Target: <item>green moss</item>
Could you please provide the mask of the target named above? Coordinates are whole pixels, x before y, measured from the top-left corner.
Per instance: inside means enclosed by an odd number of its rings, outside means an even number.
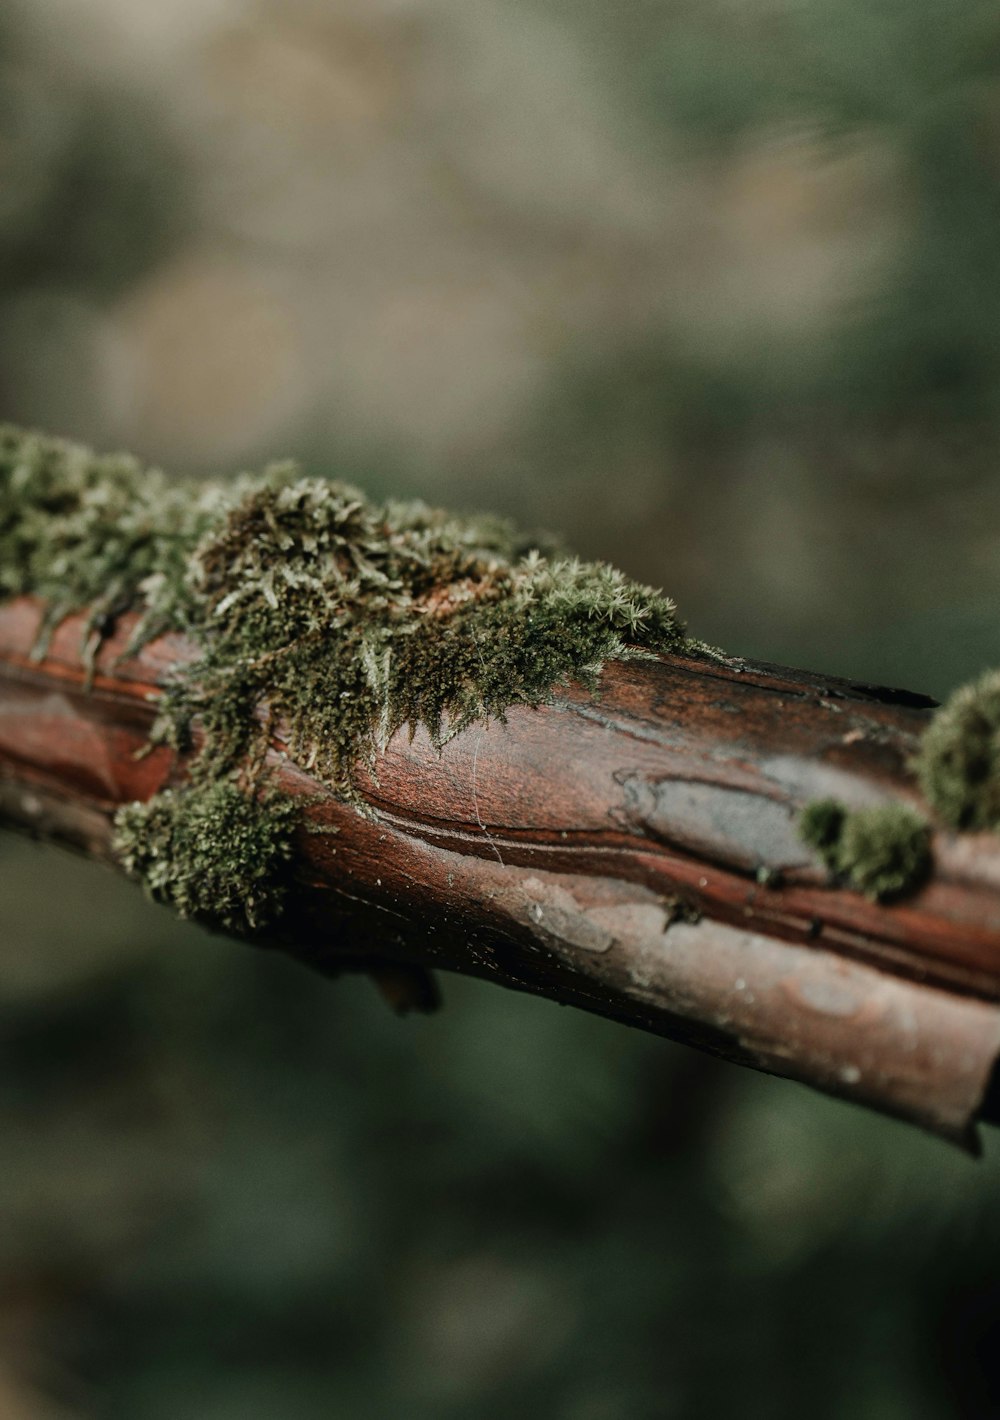
[[[846,811],[843,805],[832,799],[823,799],[809,803],[803,811],[799,825],[800,835],[805,843],[816,851],[823,860],[830,872],[835,873],[839,871],[839,847]]]
[[[914,765],[922,789],[930,804],[947,824],[956,829],[1000,829],[1000,671],[992,671],[958,690],[936,714],[923,737]]]
[[[181,622],[187,566],[191,550],[219,512],[220,490],[210,484],[202,489],[170,486],[157,471],[146,471],[128,455],[99,456],[76,444],[0,425],[0,596],[31,594],[47,602],[47,612],[37,651],[43,651],[47,633],[72,610],[88,610],[88,633],[97,631],[112,615],[128,607],[140,607],[144,615],[137,640]]]
[[[946,824],[957,830],[1000,830],[1000,671],[991,671],[957,691],[931,720],[911,766],[928,803]],[[805,809],[800,826],[803,839],[821,856],[831,873],[843,877],[860,890],[877,897],[896,896],[920,882],[930,867],[929,828],[913,811],[899,804],[850,813],[834,800],[820,800]]]
[[[502,520],[456,518],[418,503],[373,504],[351,486],[301,477],[285,465],[234,481],[180,489],[124,457],[100,458],[75,445],[7,428],[0,435],[0,592],[35,594],[48,602],[47,627],[73,609],[87,608],[94,643],[109,616],[129,607],[142,613],[134,644],[171,627],[195,639],[202,657],[180,673],[165,697],[156,735],[184,748],[196,717],[205,729],[205,753],[215,774],[227,772],[266,737],[266,719],[280,717],[289,725],[291,754],[342,792],[350,792],[351,770],[361,755],[371,757],[401,725],[426,725],[437,744],[481,716],[500,716],[514,703],[538,704],[569,677],[592,684],[605,660],[694,646],[686,641],[671,601],[605,565],[547,556]]]
[[[115,853],[128,874],[141,883],[153,899],[173,907],[182,917],[193,917],[211,926],[243,934],[257,932],[271,925],[281,913],[294,832],[299,820],[298,805],[283,796],[250,793],[229,781],[164,790],[147,803],[133,803],[118,811],[115,822]]]
[[[86,610],[85,648],[91,662],[119,612],[139,613],[129,650],[167,629],[186,633],[198,647],[198,659],[178,669],[162,699],[153,738],[186,753],[198,738],[188,795],[125,810],[120,823],[121,852],[154,893],[185,911],[212,912],[196,894],[207,844],[225,841],[212,827],[222,813],[236,813],[232,774],[242,767],[251,791],[275,722],[284,722],[291,756],[343,796],[354,796],[353,772],[403,726],[425,726],[438,746],[478,718],[500,717],[514,704],[538,705],[570,678],[592,686],[607,659],[706,649],[686,638],[671,601],[609,567],[553,554],[500,520],[458,518],[417,503],[373,503],[349,485],[302,477],[287,464],[231,481],[179,487],[123,456],[99,457],[80,446],[7,427],[0,429],[0,595],[34,594],[48,604],[37,651],[53,627],[71,611]],[[236,920],[238,894],[225,888],[221,856],[211,878],[217,921]],[[154,854],[141,851],[143,833],[157,846]]]
[[[929,828],[917,813],[902,804],[890,804],[848,814],[844,822],[840,845],[840,855],[843,868],[854,886],[874,898],[888,898],[898,896],[916,887],[927,875],[931,861]]]
[[[875,899],[894,898],[914,889],[927,875],[931,862],[929,828],[919,815],[905,805],[893,803],[850,812],[835,800],[825,799],[810,803],[803,812],[799,827],[803,840],[818,853],[831,873],[844,879],[854,888]]]
[[[251,491],[200,544],[191,561],[191,588],[202,606],[205,654],[165,703],[166,716],[176,727],[200,716],[213,753],[226,762],[245,753],[256,730],[251,710],[263,702],[289,725],[291,754],[343,792],[349,792],[352,766],[360,756],[372,757],[402,725],[424,725],[439,744],[478,718],[501,715],[514,703],[538,704],[570,676],[592,684],[606,659],[679,646],[683,640],[670,602],[604,566],[546,557],[522,547],[506,525],[455,519],[419,504],[371,506],[354,490],[313,480],[267,483]]]

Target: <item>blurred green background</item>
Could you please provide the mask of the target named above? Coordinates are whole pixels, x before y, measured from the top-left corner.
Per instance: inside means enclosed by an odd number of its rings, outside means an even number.
[[[999,658],[995,607],[1000,586],[1000,14],[994,4],[926,0],[325,0],[33,0],[0,9],[0,416],[136,453],[191,476],[297,455],[313,471],[545,526],[675,595],[696,634],[747,654],[941,693]],[[9,836],[0,839],[0,1420],[507,1420],[840,1417],[851,1420],[1000,1415],[1000,1147],[977,1165],[908,1129],[578,1014],[467,982],[446,982],[446,1011],[431,1020],[394,1020],[365,980],[328,984],[291,964],[181,927],[108,873]]]

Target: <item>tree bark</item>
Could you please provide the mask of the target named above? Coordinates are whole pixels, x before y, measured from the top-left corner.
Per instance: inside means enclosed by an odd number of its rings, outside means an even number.
[[[609,664],[595,695],[571,685],[540,709],[514,707],[504,721],[470,727],[437,752],[424,732],[397,734],[371,770],[358,770],[364,811],[341,801],[284,756],[280,725],[270,753],[279,786],[302,799],[307,827],[337,830],[336,836],[303,830],[296,844],[295,883],[280,929],[266,940],[326,973],[360,967],[403,982],[428,967],[464,972],[593,1011],[905,1118],[974,1149],[976,1120],[993,1112],[990,1083],[1000,1046],[1000,838],[934,832],[932,874],[920,891],[894,904],[877,903],[829,879],[798,838],[797,816],[808,801],[831,795],[853,808],[899,799],[923,806],[906,766],[934,704],[924,697],[766,665],[678,658]],[[0,819],[110,862],[113,812],[183,778],[184,766],[164,747],[141,756],[163,682],[195,649],[174,635],[119,663],[130,625],[125,617],[101,650],[90,688],[82,656],[82,618],[64,621],[42,661],[30,658],[42,608],[24,597],[0,608]]]

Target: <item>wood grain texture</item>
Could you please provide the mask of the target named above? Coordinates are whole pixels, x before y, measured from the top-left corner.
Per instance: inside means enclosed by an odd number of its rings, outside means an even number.
[[[424,732],[397,735],[370,771],[358,771],[366,813],[337,800],[284,756],[280,726],[271,752],[282,788],[302,796],[309,825],[338,833],[300,833],[295,884],[281,928],[268,942],[322,970],[436,968],[464,972],[582,1007],[899,1115],[970,1146],[1000,1047],[1000,841],[990,835],[934,834],[934,872],[922,890],[898,904],[879,904],[829,881],[798,839],[797,818],[807,801],[830,794],[854,808],[900,798],[922,807],[906,766],[933,706],[927,698],[738,660],[671,659],[610,664],[595,695],[571,685],[538,710],[515,706],[504,721],[472,726],[438,752]],[[163,680],[194,653],[179,637],[165,637],[118,664],[130,627],[123,621],[102,651],[92,688],[86,689],[78,617],[62,624],[42,662],[30,660],[41,608],[25,598],[0,608],[0,817],[107,858],[115,808],[183,778],[184,768],[163,748],[141,756]]]

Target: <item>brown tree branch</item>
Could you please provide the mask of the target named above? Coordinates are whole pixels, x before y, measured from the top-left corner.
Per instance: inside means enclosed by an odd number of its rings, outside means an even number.
[[[596,696],[571,686],[540,709],[514,708],[504,722],[472,726],[437,752],[424,733],[398,734],[360,785],[368,813],[340,801],[283,757],[280,726],[271,751],[281,788],[301,797],[310,826],[338,829],[337,837],[303,831],[297,840],[296,883],[274,944],[322,971],[437,967],[472,974],[602,1014],[867,1104],[974,1147],[974,1122],[992,1111],[988,1088],[1000,1045],[1000,841],[991,835],[934,834],[934,872],[920,892],[888,906],[831,883],[798,838],[797,817],[806,802],[827,795],[858,808],[892,799],[921,803],[905,766],[931,711],[926,698],[746,662],[675,659],[609,664]],[[90,689],[81,655],[81,618],[64,621],[42,662],[30,659],[42,609],[24,597],[0,608],[0,819],[110,860],[112,814],[124,803],[146,799],[184,772],[166,748],[141,756],[163,679],[194,652],[180,637],[165,637],[118,664],[130,628],[125,620],[105,645]]]

